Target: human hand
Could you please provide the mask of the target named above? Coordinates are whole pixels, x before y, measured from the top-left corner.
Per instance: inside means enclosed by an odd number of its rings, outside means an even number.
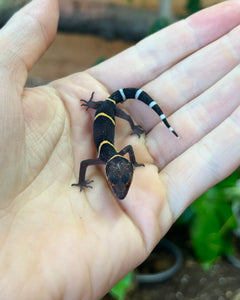
[[[240,45],[239,32],[240,1],[229,1],[203,11],[173,25],[151,36],[113,58],[89,70],[53,82],[45,86],[24,90],[27,73],[53,40],[57,24],[58,8],[56,0],[34,0],[14,16],[0,33],[1,111],[0,151],[1,167],[0,176],[1,180],[0,259],[0,299],[99,299],[122,277],[145,259],[154,246],[188,205],[207,189],[230,174],[239,164],[240,157],[239,128],[240,119],[239,62],[238,50]],[[103,169],[90,166],[86,177],[94,179],[93,188],[80,192],[70,184],[76,181],[80,160],[96,157],[92,136],[92,117],[94,112],[86,112],[80,105],[80,99],[87,99],[95,91],[95,100],[104,100],[111,92],[123,87],[139,87],[149,93],[158,103],[181,138],[177,140],[159,121],[152,111],[137,101],[124,103],[124,107],[147,132],[145,137],[130,136],[130,130],[123,120],[117,120],[116,141],[117,150],[128,144],[133,145],[138,162],[146,164],[144,168],[136,168],[132,184],[125,200],[121,202],[115,198],[108,187]]]

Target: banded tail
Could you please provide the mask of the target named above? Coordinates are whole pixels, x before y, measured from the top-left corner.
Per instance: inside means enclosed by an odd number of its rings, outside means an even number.
[[[159,106],[147,93],[140,89],[132,88],[123,88],[125,89],[120,89],[114,92],[109,98],[115,100],[116,104],[124,101],[128,99],[136,99],[141,101],[147,105],[155,111],[159,116],[167,128],[179,139],[178,135],[167,121],[166,117],[163,112]]]

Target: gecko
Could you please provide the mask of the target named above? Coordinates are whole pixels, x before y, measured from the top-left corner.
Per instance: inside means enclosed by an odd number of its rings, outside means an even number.
[[[167,128],[178,138],[180,137],[169,124],[163,112],[157,103],[143,90],[135,88],[124,88],[118,90],[113,93],[104,101],[93,101],[94,91],[88,101],[81,99],[81,106],[85,106],[87,111],[90,107],[92,109],[96,109],[93,126],[93,137],[98,156],[97,158],[83,160],[80,164],[78,183],[73,183],[72,186],[79,186],[81,191],[85,188],[93,188],[90,184],[94,181],[85,178],[87,167],[91,165],[100,165],[105,164],[106,176],[113,192],[119,200],[125,199],[131,184],[135,167],[144,166],[144,164],[140,164],[136,162],[134,151],[131,145],[127,145],[122,149],[119,152],[114,145],[115,129],[115,116],[127,120],[132,130],[132,134],[137,134],[139,138],[145,131],[140,125],[135,125],[131,117],[116,105],[128,99],[136,99],[144,103],[157,113],[160,118]],[[123,156],[128,153],[130,159],[128,159]]]

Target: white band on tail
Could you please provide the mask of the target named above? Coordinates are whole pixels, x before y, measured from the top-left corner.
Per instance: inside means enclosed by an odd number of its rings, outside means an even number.
[[[126,101],[126,97],[124,93],[123,89],[119,89],[120,94],[121,94],[123,102],[125,99]]]
[[[141,89],[137,90],[137,91],[135,95],[135,99],[139,99],[138,98],[142,92],[142,90]]]
[[[160,115],[161,120],[167,119],[165,118],[167,117],[163,114]]]
[[[156,105],[158,104],[154,101],[152,101],[149,105],[150,109],[151,108]]]

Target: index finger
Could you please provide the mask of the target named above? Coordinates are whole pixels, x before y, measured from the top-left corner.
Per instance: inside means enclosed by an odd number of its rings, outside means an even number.
[[[108,89],[111,92],[124,87],[140,87],[159,76],[163,72],[184,58],[225,34],[231,30],[240,23],[240,18],[239,1],[234,0],[232,1],[227,1],[209,8],[203,10],[156,33],[144,39],[134,46],[126,50],[103,63],[90,69],[88,72],[94,77],[104,84]]]

